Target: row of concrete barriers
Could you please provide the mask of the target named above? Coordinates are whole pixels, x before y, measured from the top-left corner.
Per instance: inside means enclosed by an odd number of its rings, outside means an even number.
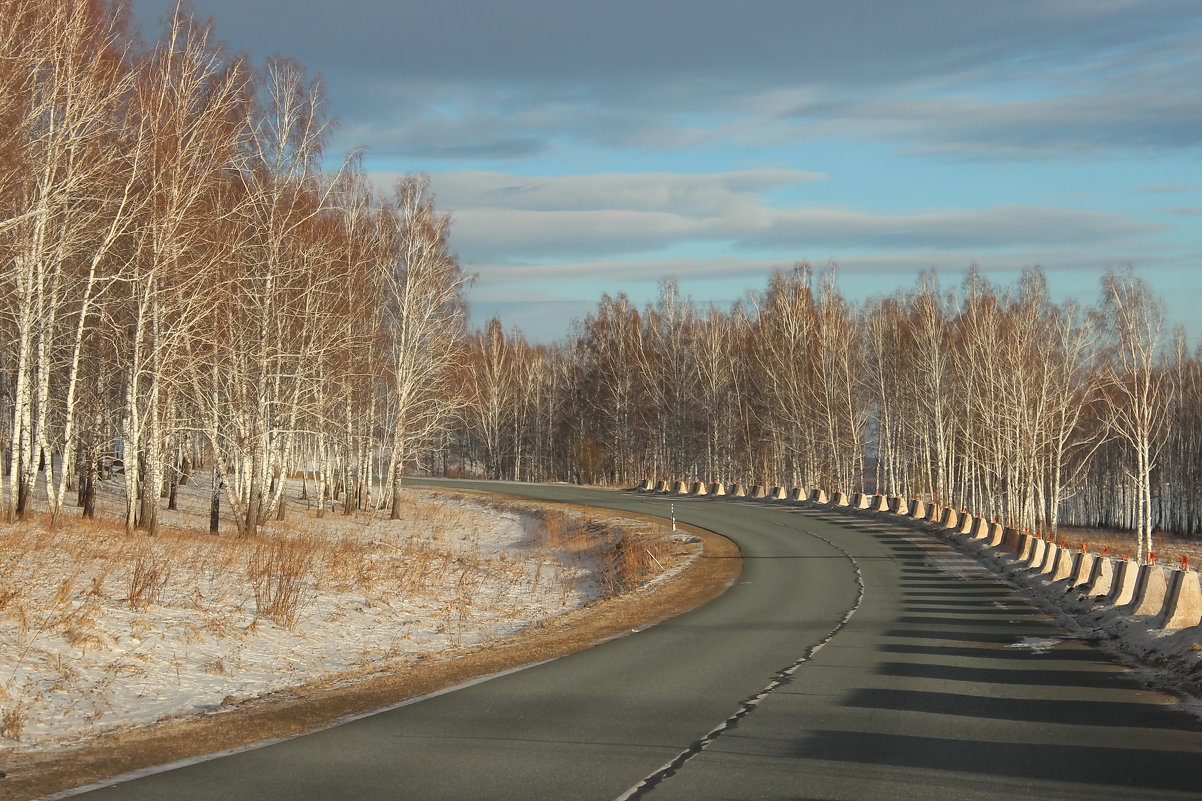
[[[1011,577],[1042,581],[1091,601],[1098,608],[1112,611],[1114,615],[1146,618],[1151,628],[1174,630],[1202,625],[1202,587],[1197,570],[1136,562],[1069,548],[1048,537],[1019,531],[954,508],[911,498],[836,491],[829,494],[821,488],[810,489],[731,483],[648,479],[635,488],[638,492],[680,496],[738,498],[883,517],[957,539]]]

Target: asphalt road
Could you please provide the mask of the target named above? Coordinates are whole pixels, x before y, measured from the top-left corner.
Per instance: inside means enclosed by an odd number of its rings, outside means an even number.
[[[427,799],[540,801],[544,799],[823,799],[1202,799],[1202,725],[1162,694],[1141,688],[1120,665],[1059,629],[1045,615],[973,562],[925,535],[866,519],[734,501],[681,499],[674,501],[678,519],[729,536],[744,551],[745,569],[736,587],[700,609],[595,648],[305,737],[99,789],[83,798],[183,801],[190,799]],[[477,484],[480,488],[667,516],[668,499],[565,487]]]

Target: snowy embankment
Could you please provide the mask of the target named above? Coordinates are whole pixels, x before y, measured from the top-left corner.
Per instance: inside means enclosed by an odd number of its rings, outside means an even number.
[[[1195,625],[1174,629],[1164,627],[1163,598],[1158,598],[1156,612],[1138,615],[1129,603],[1118,603],[1104,595],[1090,595],[1089,570],[1081,572],[1082,579],[1057,578],[1055,573],[1024,563],[1019,554],[939,527],[927,527],[972,559],[930,560],[935,567],[961,575],[989,573],[1001,576],[1053,616],[1072,638],[1088,641],[1114,656],[1137,673],[1149,685],[1174,691],[1190,698],[1183,706],[1202,714],[1202,707],[1196,699],[1202,694],[1202,626]],[[1030,647],[1045,647],[1053,643],[1025,643]],[[1197,572],[1190,571],[1186,577],[1197,582]]]
[[[1104,596],[1089,596],[1087,586],[1071,587],[1064,580],[1052,581],[1048,575],[1036,573],[1003,562],[999,567],[1012,584],[1024,591],[1055,617],[1062,626],[1076,638],[1092,642],[1144,675],[1148,683],[1172,689],[1191,696],[1198,696],[1202,690],[1202,627],[1194,626],[1178,629],[1164,629],[1161,614],[1136,614],[1126,605],[1108,603]]]
[[[117,727],[194,714],[219,714],[250,698],[317,680],[392,670],[430,656],[443,657],[518,633],[546,619],[624,590],[673,566],[668,544],[659,528],[634,521],[617,529],[573,513],[501,505],[462,495],[408,490],[405,519],[395,521],[367,512],[347,516],[296,511],[255,539],[203,534],[205,490],[197,487],[177,512],[164,512],[165,526],[158,536],[126,535],[117,525],[72,519],[51,530],[39,520],[0,527],[0,753],[61,747]]]

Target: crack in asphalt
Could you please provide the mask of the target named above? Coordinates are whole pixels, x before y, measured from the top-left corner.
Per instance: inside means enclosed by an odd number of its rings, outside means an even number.
[[[798,660],[773,674],[770,682],[759,692],[742,701],[734,713],[667,763],[616,798],[615,801],[636,801],[643,798],[663,782],[676,774],[692,759],[704,751],[721,735],[737,727],[740,721],[754,711],[761,701],[781,687],[789,683],[797,670],[827,644],[843,629],[860,606],[864,596],[863,575],[857,562],[845,549],[824,537],[799,527],[801,533],[823,541],[846,557],[853,567],[857,586],[857,594],[854,604],[844,615],[838,624],[820,641],[809,647]],[[773,521],[777,526],[785,524]]]

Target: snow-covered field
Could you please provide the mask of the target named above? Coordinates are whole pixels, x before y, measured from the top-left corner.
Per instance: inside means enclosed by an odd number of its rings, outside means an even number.
[[[60,747],[115,727],[189,714],[218,714],[246,699],[324,677],[391,668],[430,655],[443,655],[505,637],[661,572],[660,566],[644,556],[654,553],[668,566],[668,542],[657,528],[632,521],[618,530],[575,513],[505,506],[474,497],[410,489],[402,521],[364,512],[347,516],[294,509],[256,538],[208,535],[206,487],[197,487],[180,496],[180,512],[163,512],[164,526],[158,536],[127,535],[114,523],[80,521],[74,510],[53,532],[40,520],[0,527],[0,753]],[[624,537],[640,537],[638,548],[614,547]],[[113,508],[103,518],[118,519]]]

